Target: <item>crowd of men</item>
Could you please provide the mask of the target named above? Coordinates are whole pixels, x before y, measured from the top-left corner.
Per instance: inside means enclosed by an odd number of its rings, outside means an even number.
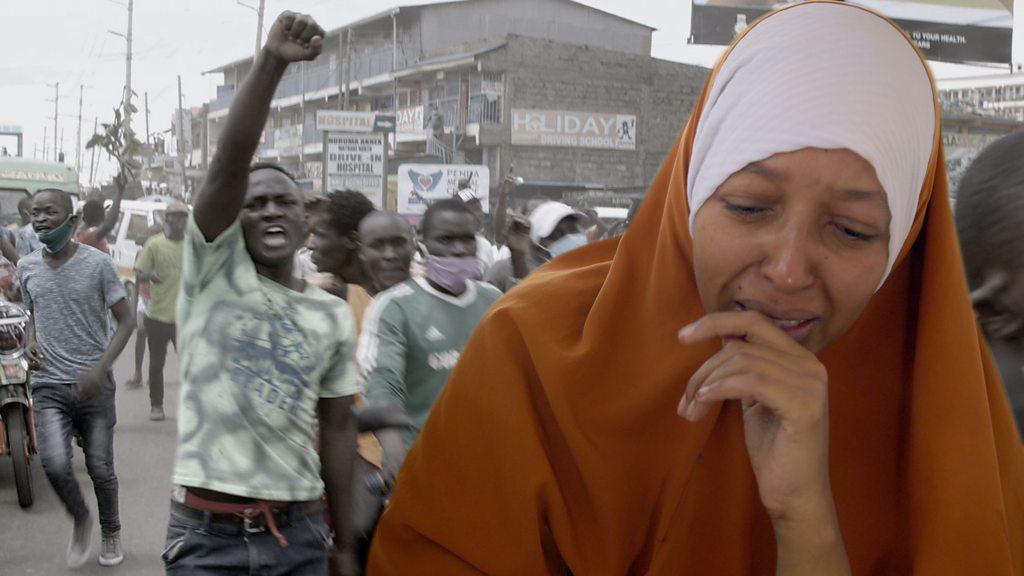
[[[430,413],[473,330],[496,300],[549,260],[580,247],[604,231],[598,218],[554,201],[538,203],[524,214],[509,214],[508,202],[517,180],[510,176],[501,184],[493,216],[485,214],[477,197],[460,195],[432,203],[414,228],[406,218],[377,209],[362,193],[339,189],[317,198],[306,198],[291,173],[276,164],[252,163],[273,94],[287,66],[319,55],[324,32],[310,17],[286,12],[277,19],[251,72],[236,93],[208,176],[191,209],[178,201],[167,206],[161,230],[154,230],[135,263],[138,296],[127,293],[108,254],[105,239],[116,222],[125,183],[121,181],[110,209],[93,200],[76,213],[70,195],[48,189],[19,204],[22,227],[0,239],[4,255],[17,264],[17,281],[4,289],[33,313],[29,354],[34,364],[33,399],[41,459],[48,478],[74,522],[66,563],[79,567],[89,559],[93,518],[71,469],[72,442],[79,436],[97,498],[102,541],[99,563],[109,567],[123,561],[113,449],[115,383],[110,368],[137,329],[135,374],[125,387],[149,386],[150,419],[164,420],[164,368],[170,343],[181,358],[178,443],[164,561],[168,574],[226,574],[272,564],[280,574],[357,574],[365,546],[407,452]],[[374,427],[357,418],[375,407],[399,416]],[[141,371],[147,344],[151,359],[146,379]],[[374,434],[358,434],[359,427],[376,428]]]
[[[113,444],[115,417],[113,363],[135,333],[135,372],[124,388],[149,387],[150,420],[164,421],[164,371],[169,343],[180,356],[179,438],[164,564],[168,573],[201,574],[248,568],[257,556],[289,574],[356,573],[379,515],[402,462],[472,332],[493,302],[546,260],[585,243],[588,217],[559,202],[541,203],[528,218],[504,216],[515,178],[503,182],[496,218],[487,216],[478,197],[463,194],[431,204],[415,229],[408,219],[377,209],[361,192],[338,190],[307,199],[290,173],[279,165],[252,163],[271,97],[286,66],[319,54],[323,32],[309,17],[286,13],[277,21],[251,75],[239,89],[207,180],[191,208],[178,201],[168,204],[133,266],[136,293],[128,293],[111,259],[108,239],[117,223],[128,180],[120,174],[110,206],[93,198],[76,210],[72,196],[52,188],[20,203],[21,228],[0,235],[0,247],[11,264],[5,294],[32,312],[28,353],[33,366],[33,397],[41,458],[47,477],[74,522],[66,562],[73,568],[88,562],[95,521],[71,468],[73,444],[81,445],[97,498],[102,547],[98,562],[109,567],[123,562]],[[394,416],[372,434],[356,435],[355,403],[367,414],[377,407]],[[210,528],[239,537],[203,536]],[[147,348],[150,360],[147,375],[142,372]]]

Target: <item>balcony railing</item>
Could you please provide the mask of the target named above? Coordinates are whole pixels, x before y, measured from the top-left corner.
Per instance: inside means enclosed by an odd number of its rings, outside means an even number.
[[[273,99],[280,99],[302,95],[304,85],[306,94],[311,94],[332,86],[339,86],[345,79],[342,75],[343,62],[336,60],[333,69],[326,61],[322,64],[308,66],[304,74],[297,69],[284,76],[278,86]],[[367,53],[354,53],[351,57],[351,72],[349,77],[354,82],[392,72],[394,56],[392,50]],[[220,86],[218,97],[210,102],[211,113],[230,107],[235,91],[235,87]],[[411,59],[399,51],[398,68],[402,68],[412,63]]]
[[[337,69],[331,69],[329,65],[307,67],[305,72],[296,71],[283,77],[274,94],[274,99],[281,99],[302,95],[304,86],[306,94],[311,94],[328,87],[338,85]]]
[[[500,124],[502,121],[502,100],[500,97],[492,100],[482,94],[472,95],[470,100],[469,119],[469,123],[490,124]]]

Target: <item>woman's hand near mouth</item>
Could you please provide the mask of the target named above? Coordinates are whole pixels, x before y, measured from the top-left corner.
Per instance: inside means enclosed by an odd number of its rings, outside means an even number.
[[[760,497],[773,523],[779,547],[779,574],[802,574],[805,566],[813,570],[817,562],[818,574],[849,573],[842,571],[821,570],[823,565],[848,568],[839,530],[829,479],[828,375],[826,369],[814,355],[758,311],[712,313],[682,329],[678,337],[683,344],[694,344],[716,338],[725,340],[723,349],[706,361],[691,378],[678,408],[679,414],[692,422],[706,417],[714,402],[737,400],[742,405],[747,452],[758,484]]]

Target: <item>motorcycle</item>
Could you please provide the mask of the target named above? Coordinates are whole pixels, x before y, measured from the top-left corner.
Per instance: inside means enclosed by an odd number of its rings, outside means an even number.
[[[27,340],[26,328],[29,320],[28,314],[18,305],[0,300],[0,419],[3,424],[0,428],[0,456],[10,455],[13,467],[19,505],[23,508],[29,508],[33,502],[31,475],[31,458],[38,453],[29,386],[29,361],[26,354]]]

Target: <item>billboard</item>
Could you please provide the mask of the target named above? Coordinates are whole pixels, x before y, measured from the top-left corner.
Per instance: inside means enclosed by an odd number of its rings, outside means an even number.
[[[328,132],[324,140],[324,162],[325,190],[348,189],[363,193],[372,201],[377,209],[383,208],[386,160],[385,135],[381,133],[356,134]]]
[[[635,151],[637,140],[637,116],[630,114],[545,110],[512,109],[511,144],[516,145],[586,148]]]
[[[973,63],[1009,64],[1011,60],[1013,13],[1013,0],[865,0],[856,3],[877,11],[895,20],[915,42],[929,60],[968,64]],[[769,0],[693,0],[690,44],[727,45],[739,33],[761,16],[782,3]]]
[[[480,165],[410,164],[402,164],[398,170],[398,199],[397,212],[403,215],[422,215],[431,203],[438,200],[457,196],[465,201],[475,197],[479,199],[484,212],[489,212],[489,190],[490,176],[488,167]]]
[[[352,133],[391,132],[395,131],[395,116],[379,114],[375,112],[357,112],[321,109],[316,111],[316,130]]]

